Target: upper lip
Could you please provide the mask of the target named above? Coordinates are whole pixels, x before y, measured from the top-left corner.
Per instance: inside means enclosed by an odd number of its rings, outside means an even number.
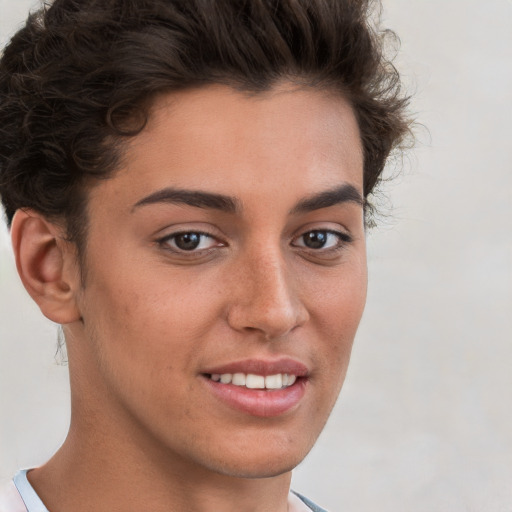
[[[209,368],[202,372],[204,374],[231,374],[238,373],[253,374],[265,376],[279,374],[289,374],[301,377],[308,375],[309,371],[306,365],[298,361],[291,358],[282,358],[275,360],[249,359],[235,361]]]

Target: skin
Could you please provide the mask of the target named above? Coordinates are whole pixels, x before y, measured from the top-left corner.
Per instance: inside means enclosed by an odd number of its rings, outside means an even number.
[[[352,344],[365,305],[367,276],[363,207],[360,201],[347,200],[325,207],[297,208],[307,199],[348,184],[362,196],[363,166],[358,127],[350,105],[338,95],[318,90],[293,87],[286,83],[252,97],[224,86],[212,86],[158,97],[145,130],[129,142],[120,170],[109,180],[99,182],[90,190],[88,204],[89,226],[83,270],[78,268],[76,249],[63,238],[62,229],[32,211],[18,211],[12,225],[13,239],[21,279],[46,316],[64,325],[68,349],[72,396],[72,422],[65,444],[47,464],[28,473],[30,481],[51,511],[168,511],[171,500],[175,511],[286,511],[291,470],[305,457],[318,437],[337,398],[347,370]],[[244,413],[218,400],[205,384],[204,369],[246,359],[272,360],[290,357],[309,368],[305,392],[299,403],[283,414],[267,418]],[[167,188],[228,195],[239,208],[235,211],[145,199]],[[200,249],[185,251],[177,247],[177,232],[202,232]],[[324,234],[325,247],[308,248],[306,234],[316,230]]]

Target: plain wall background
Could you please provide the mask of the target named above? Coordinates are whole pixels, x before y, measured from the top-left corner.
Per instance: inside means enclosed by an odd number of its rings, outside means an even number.
[[[350,370],[340,399],[316,447],[295,474],[294,487],[334,512],[475,512],[511,512],[512,503],[512,0],[384,0],[383,25],[397,31],[403,43],[397,64],[409,90],[415,94],[411,109],[429,131],[419,130],[419,147],[405,159],[403,174],[385,188],[393,203],[392,216],[369,234],[369,294],[366,312],[355,344]],[[43,463],[64,439],[69,417],[67,367],[55,364],[57,329],[40,315],[17,280],[6,228],[0,224],[0,479],[9,478],[19,468]],[[6,41],[36,2],[29,0],[0,0],[0,41]]]

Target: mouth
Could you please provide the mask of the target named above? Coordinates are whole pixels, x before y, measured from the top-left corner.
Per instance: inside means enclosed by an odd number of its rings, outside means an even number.
[[[202,380],[215,398],[224,406],[252,416],[263,417],[274,417],[290,413],[298,407],[308,389],[308,368],[302,364],[290,359],[286,359],[273,362],[267,362],[256,360],[247,360],[229,364],[209,370],[201,374]]]

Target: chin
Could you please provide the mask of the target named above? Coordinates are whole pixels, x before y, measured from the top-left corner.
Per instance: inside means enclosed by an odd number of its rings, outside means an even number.
[[[211,469],[220,474],[227,476],[239,478],[250,479],[271,478],[291,472],[303,459],[303,457],[282,459],[276,460],[266,457],[265,460],[255,460],[248,458],[238,462],[234,462],[222,461],[218,464],[212,464]]]
[[[261,442],[255,442],[238,450],[218,450],[222,453],[214,453],[210,452],[208,460],[205,465],[211,470],[217,473],[227,476],[250,479],[275,477],[292,471],[296,466],[300,464],[312,447],[312,444],[305,447],[289,446],[278,446],[274,443],[266,443]]]

